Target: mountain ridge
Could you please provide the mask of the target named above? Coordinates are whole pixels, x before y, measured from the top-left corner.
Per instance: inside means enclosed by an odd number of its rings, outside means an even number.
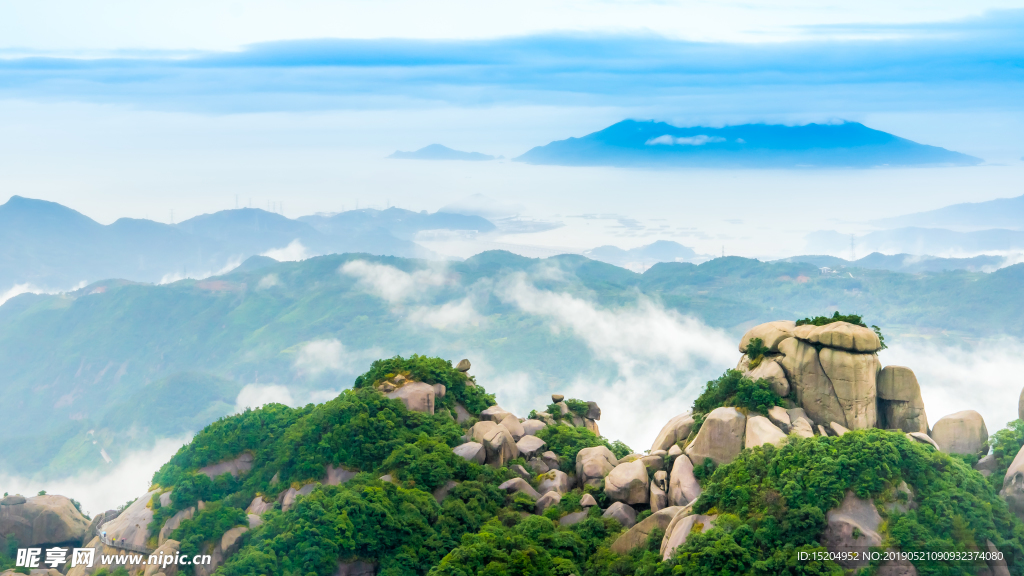
[[[664,122],[626,120],[579,138],[573,137],[533,148],[512,160],[526,163],[574,166],[701,167],[774,168],[813,167],[857,167],[943,165],[969,166],[981,163],[980,159],[939,147],[924,145],[852,122],[795,126],[752,124],[716,128],[702,127],[676,127]]]

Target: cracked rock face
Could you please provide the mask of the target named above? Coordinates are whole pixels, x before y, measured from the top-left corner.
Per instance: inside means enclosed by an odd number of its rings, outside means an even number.
[[[822,368],[832,385],[833,389],[845,416],[845,422],[833,419],[827,422],[835,421],[849,429],[862,429],[874,427],[877,419],[876,402],[876,376],[881,367],[877,356],[872,353],[853,353],[848,351],[825,347],[818,354]]]
[[[814,422],[836,422],[847,427],[846,414],[837,396],[832,383],[821,364],[818,352],[813,345],[796,338],[789,338],[780,343],[779,350],[784,356],[781,363],[795,396],[795,400],[804,410],[809,418]]]
[[[886,366],[878,373],[877,382],[878,406],[878,428],[897,429],[907,432],[916,432],[927,433],[929,429],[927,417],[918,381],[912,370],[901,366]]]

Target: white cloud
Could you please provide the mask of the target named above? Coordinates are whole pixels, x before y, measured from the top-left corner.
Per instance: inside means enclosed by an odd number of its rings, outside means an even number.
[[[307,259],[312,256],[300,240],[296,239],[289,243],[286,247],[268,250],[260,255],[269,257],[280,262],[295,261],[299,261]]]
[[[393,304],[401,303],[407,300],[417,299],[421,296],[423,288],[443,285],[448,280],[442,270],[433,268],[417,270],[412,273],[408,273],[392,266],[368,262],[361,260],[355,260],[345,263],[340,269],[341,273],[357,278],[362,289],[383,299]]]
[[[475,310],[472,300],[468,297],[458,302],[449,302],[439,306],[423,307],[414,308],[408,312],[407,317],[411,321],[427,325],[440,330],[459,329],[470,325],[477,326],[485,319]]]
[[[49,494],[63,495],[81,502],[83,510],[93,515],[115,508],[129,500],[142,495],[147,491],[154,473],[176,453],[178,449],[191,439],[191,434],[183,437],[157,440],[152,449],[132,452],[123,457],[112,467],[75,476],[49,480],[29,479],[0,475],[0,482],[4,491],[31,496],[45,489]]]
[[[670,135],[664,135],[650,139],[644,143],[647,145],[679,145],[700,146],[709,143],[718,143],[726,141],[721,137],[702,135],[698,135],[690,137],[674,137]]]
[[[88,284],[82,280],[79,284],[67,290],[55,290],[38,287],[30,283],[16,284],[6,291],[0,294],[0,307],[9,300],[19,295],[28,293],[35,294],[57,294],[79,290]]]
[[[688,409],[704,383],[734,366],[739,356],[732,338],[694,318],[669,310],[646,298],[641,298],[633,305],[607,309],[569,294],[540,290],[527,282],[524,274],[519,274],[510,279],[499,293],[501,297],[526,312],[550,319],[552,332],[567,330],[586,343],[597,359],[611,360],[617,368],[617,376],[610,378],[583,372],[557,392],[581,399],[597,401],[603,411],[602,435],[614,439],[621,439],[637,450],[646,450],[662,426],[672,417]]]
[[[991,434],[1017,418],[1018,401],[1024,381],[1020,378],[1024,371],[1024,342],[1010,337],[960,346],[938,345],[925,342],[897,342],[879,355],[884,365],[903,365],[913,370],[919,381],[930,425],[945,415],[968,409],[981,413]]]
[[[266,289],[280,285],[280,281],[277,274],[269,274],[261,279],[257,285],[257,289]]]
[[[326,371],[339,371],[347,367],[346,352],[341,342],[335,338],[308,342],[302,346],[293,364],[294,368],[301,374],[316,375]]]
[[[290,392],[287,387],[279,385],[271,385],[249,384],[242,388],[236,399],[235,413],[242,412],[247,408],[255,409],[270,403],[279,403],[294,407],[295,403]]]

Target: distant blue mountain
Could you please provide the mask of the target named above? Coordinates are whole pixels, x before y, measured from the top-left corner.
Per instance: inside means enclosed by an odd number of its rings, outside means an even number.
[[[659,262],[676,262],[681,261],[688,262],[699,258],[698,254],[693,249],[672,241],[659,240],[651,244],[626,250],[611,245],[601,246],[585,252],[584,256],[594,260],[598,260],[618,266],[623,267],[636,263],[648,265]]]
[[[959,232],[946,229],[906,227],[873,232],[853,238],[854,248],[858,253],[877,252],[892,254],[937,255],[952,255],[956,256],[1009,251],[1024,251],[1024,231],[1001,229],[993,229],[965,232]],[[805,236],[808,250],[814,253],[848,253],[851,247],[851,236],[834,231],[816,231]]]
[[[930,211],[877,220],[873,222],[879,226],[894,227],[912,226],[925,227],[938,227],[968,229],[991,228],[1024,229],[1024,195],[1012,198],[1003,198],[977,203],[961,203]]]
[[[924,145],[852,122],[795,126],[752,124],[720,128],[694,127],[681,128],[661,122],[626,120],[586,136],[557,141],[534,148],[513,160],[527,163],[574,166],[671,166],[773,168],[816,167],[857,167],[943,165],[962,166],[979,164],[981,159],[938,147]]]
[[[387,157],[394,159],[442,160],[486,161],[495,159],[494,156],[484,154],[476,152],[469,152],[454,150],[440,144],[432,144],[415,151],[408,152],[404,151],[397,151]]]

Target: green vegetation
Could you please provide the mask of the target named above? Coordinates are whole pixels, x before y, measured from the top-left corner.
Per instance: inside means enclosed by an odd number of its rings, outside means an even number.
[[[771,407],[782,405],[782,398],[772,391],[770,385],[766,380],[760,379],[754,381],[744,377],[742,372],[735,370],[728,370],[719,379],[707,382],[703,392],[694,402],[692,409],[695,415],[706,415],[716,408],[724,406],[731,406],[765,414]]]
[[[600,446],[606,446],[619,458],[632,452],[630,448],[620,441],[611,444],[605,439],[584,428],[559,425],[544,428],[538,432],[537,436],[546,442],[548,449],[556,453],[561,459],[561,470],[569,474],[575,474],[575,467],[576,457],[579,451],[585,448]]]
[[[356,378],[354,387],[358,388],[371,386],[400,375],[412,381],[420,381],[430,384],[442,384],[446,386],[447,393],[443,399],[438,399],[435,403],[435,409],[454,409],[455,402],[459,402],[472,413],[477,413],[496,404],[494,396],[485,392],[481,387],[475,385],[473,378],[453,368],[451,360],[413,355],[407,359],[397,356],[392,358],[375,361],[368,372]]]
[[[1024,445],[1024,420],[1019,419],[1008,423],[1007,427],[996,432],[989,438],[989,444],[996,459],[997,467],[987,478],[994,491],[998,491],[1002,488],[1006,473],[1013,460]]]
[[[757,368],[763,360],[766,354],[770,351],[769,347],[765,346],[761,338],[750,338],[747,348],[746,354],[749,359],[749,366],[752,368]]]
[[[191,556],[201,553],[203,543],[218,541],[224,533],[236,526],[243,525],[247,526],[247,519],[244,510],[221,505],[219,502],[215,502],[210,504],[194,518],[183,521],[180,526],[171,533],[170,538],[179,541],[181,545],[180,549],[182,554]]]
[[[869,327],[862,320],[862,315],[853,314],[847,315],[843,315],[835,311],[832,317],[822,316],[818,316],[811,318],[804,318],[796,321],[796,326],[807,325],[822,326],[836,322],[845,322],[867,328]],[[870,328],[875,332],[878,337],[883,350],[888,348],[880,328],[876,325],[871,325]]]

